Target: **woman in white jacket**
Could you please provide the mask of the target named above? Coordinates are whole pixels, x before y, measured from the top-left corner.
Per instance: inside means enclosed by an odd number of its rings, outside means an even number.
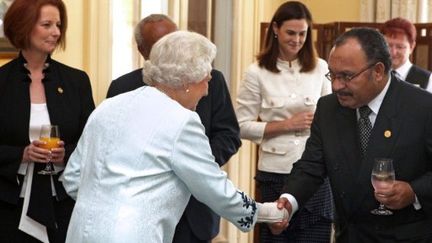
[[[175,228],[191,195],[207,205],[213,210],[230,221],[242,231],[252,230],[257,219],[266,212],[277,214],[282,211],[276,209],[275,204],[270,208],[261,205],[236,188],[214,160],[209,143],[198,115],[194,111],[199,100],[207,94],[212,62],[216,54],[216,47],[202,35],[185,31],[176,31],[161,38],[152,48],[149,60],[145,62],[143,70],[145,82],[149,85],[104,101],[90,116],[76,149],[71,156],[63,175],[63,185],[70,196],[76,200],[67,234],[66,242],[76,243],[85,242],[136,242],[171,243]],[[280,214],[279,221],[288,214]]]
[[[324,77],[328,71],[327,62],[317,57],[313,44],[311,32],[312,19],[309,11],[306,6],[299,2],[291,1],[281,5],[273,16],[266,36],[264,48],[257,58],[257,62],[250,65],[246,72],[237,97],[237,108],[236,113],[240,127],[241,137],[250,140],[259,145],[259,152],[258,171],[256,178],[263,201],[274,201],[279,197],[285,176],[290,173],[294,162],[300,158],[307,140],[317,101],[322,96],[331,93],[331,83]],[[308,205],[292,218],[288,229],[281,235],[273,235],[265,224],[260,231],[261,242],[328,242],[330,238],[332,211],[332,201],[328,184],[325,184]]]

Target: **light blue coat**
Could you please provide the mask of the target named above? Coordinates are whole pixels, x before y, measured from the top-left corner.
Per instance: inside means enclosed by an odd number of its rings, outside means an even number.
[[[153,87],[143,87],[104,101],[91,115],[76,149],[70,158],[62,178],[65,189],[76,201],[69,227],[66,242],[153,242],[171,242],[175,228],[185,208],[191,194],[242,230],[247,231],[253,229],[257,214],[256,203],[243,193],[239,192],[214,160],[204,129],[197,114],[185,108]]]

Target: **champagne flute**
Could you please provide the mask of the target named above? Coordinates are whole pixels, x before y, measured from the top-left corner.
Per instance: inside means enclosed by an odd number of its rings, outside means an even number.
[[[45,142],[45,144],[41,144],[40,147],[45,149],[52,150],[53,148],[57,148],[59,147],[58,143],[60,139],[59,129],[57,125],[43,125],[41,126],[40,139],[38,140]],[[53,166],[52,162],[48,161],[44,169],[38,172],[38,174],[45,175],[55,175],[56,173],[53,167]]]
[[[395,179],[395,172],[393,166],[392,159],[384,158],[379,158],[375,160],[371,175],[371,181],[374,188],[376,190],[390,187],[393,183]],[[371,213],[375,215],[382,215],[386,216],[389,215],[393,215],[393,212],[387,209],[384,204],[380,203],[379,208],[371,210]]]

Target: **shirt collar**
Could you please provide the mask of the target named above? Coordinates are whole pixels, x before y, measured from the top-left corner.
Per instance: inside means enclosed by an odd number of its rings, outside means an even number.
[[[406,80],[406,78],[410,69],[413,64],[412,64],[408,59],[405,63],[398,68],[394,70],[399,74],[399,76],[402,80]]]
[[[277,60],[277,64],[278,68],[283,69],[300,68],[300,64],[298,59],[297,59],[290,61],[286,61],[279,58]]]
[[[369,107],[375,115],[377,115],[384,98],[387,92],[390,85],[391,79],[391,75],[389,75],[389,79],[388,79],[387,83],[382,91],[371,101],[368,104]]]

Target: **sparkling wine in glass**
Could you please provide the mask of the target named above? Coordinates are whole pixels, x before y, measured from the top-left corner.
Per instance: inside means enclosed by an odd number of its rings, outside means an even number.
[[[40,147],[46,149],[50,150],[54,148],[58,148],[59,147],[58,143],[60,139],[59,129],[57,125],[42,125],[41,128],[40,136],[39,140],[45,142],[45,144],[40,145]],[[52,162],[47,162],[45,168],[42,170],[38,172],[38,174],[45,175],[55,175],[56,173],[53,167],[53,166]]]
[[[393,166],[392,159],[384,158],[379,158],[375,160],[371,175],[371,181],[373,186],[375,190],[382,189],[390,187],[394,183],[395,177],[395,172]],[[375,215],[382,215],[386,216],[389,215],[393,215],[393,212],[387,209],[384,204],[380,203],[379,207],[376,209],[374,209],[370,212]]]

